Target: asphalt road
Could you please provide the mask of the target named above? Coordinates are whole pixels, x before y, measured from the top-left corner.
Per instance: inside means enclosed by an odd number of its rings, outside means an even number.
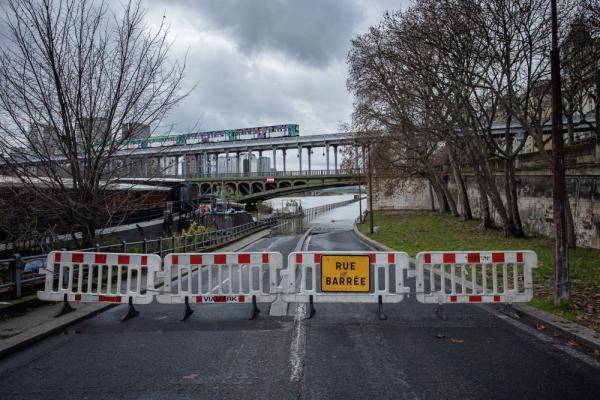
[[[578,358],[574,352],[555,344],[529,328],[481,307],[460,305],[447,308],[448,321],[441,321],[435,315],[433,307],[419,304],[410,297],[399,304],[385,306],[388,321],[377,320],[376,304],[315,304],[317,312],[313,319],[305,321],[303,305],[291,307],[288,317],[268,317],[268,306],[261,305],[262,312],[256,320],[248,321],[250,305],[194,305],[195,313],[187,322],[179,322],[184,307],[154,304],[139,307],[140,316],[124,323],[119,321],[126,308],[119,306],[74,326],[65,334],[54,336],[0,361],[0,399],[219,399],[227,398],[266,399],[481,398],[506,399],[597,398],[600,391],[600,371]],[[358,250],[369,249],[344,224],[321,224],[317,234],[310,236],[309,250]],[[298,243],[299,235],[261,239],[244,250],[251,251],[281,251],[285,259]]]

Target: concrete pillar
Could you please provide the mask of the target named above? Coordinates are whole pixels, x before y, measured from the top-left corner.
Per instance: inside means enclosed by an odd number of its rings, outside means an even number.
[[[283,171],[285,174],[286,170],[286,163],[287,153],[287,149],[285,148],[282,149],[283,155]]]
[[[239,175],[242,171],[241,168],[241,153],[240,151],[236,151],[237,167],[237,172]]]
[[[208,156],[207,152],[203,152],[202,155],[202,176],[207,176],[208,174]]]
[[[326,142],[325,146],[326,162],[326,169],[328,173],[330,168],[329,153],[329,146]]]
[[[223,171],[228,174],[231,173],[231,168],[230,164],[231,160],[230,159],[230,154],[228,150],[225,154],[226,154],[225,160],[225,169],[227,170]]]
[[[249,160],[248,163],[248,174],[250,174],[252,173],[252,169],[251,160],[253,155],[253,151],[252,149],[248,149],[246,155],[246,159]]]
[[[220,172],[219,169],[219,165],[218,161],[219,157],[219,153],[217,152],[218,153],[214,153],[215,167],[215,173],[217,176]]]
[[[338,146],[336,143],[334,146],[333,144],[334,152],[334,170],[336,174],[338,171]]]
[[[261,149],[262,150],[258,150],[259,156],[258,155],[257,171],[260,172],[265,172],[262,167],[261,160],[262,156],[263,158],[263,150]]]
[[[148,178],[149,177],[148,170],[148,161],[147,157],[143,157],[145,158],[142,158],[143,170],[143,176],[144,178]]]
[[[312,147],[307,147],[308,161],[308,170],[310,174],[311,168],[311,159]]]
[[[298,153],[299,169],[298,169],[301,173],[302,169],[302,147],[300,144],[298,147]]]
[[[276,148],[273,148],[272,151],[273,165],[273,169],[276,173],[277,170],[276,163]]]
[[[365,150],[364,146],[361,146],[361,150],[362,156],[361,154],[362,164],[362,170],[364,173],[365,169],[365,161],[366,163],[365,154]]]

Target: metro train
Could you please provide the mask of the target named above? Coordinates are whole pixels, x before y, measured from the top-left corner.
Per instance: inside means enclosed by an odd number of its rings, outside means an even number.
[[[134,139],[128,142],[127,149],[169,146],[186,145],[201,143],[226,142],[256,139],[265,139],[277,137],[293,137],[299,135],[299,124],[284,124],[271,126],[215,131],[190,133],[173,135],[157,136],[153,136],[146,138]]]

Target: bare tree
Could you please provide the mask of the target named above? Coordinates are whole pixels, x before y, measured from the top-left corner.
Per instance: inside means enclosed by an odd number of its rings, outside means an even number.
[[[133,158],[123,158],[127,153],[127,143],[139,134],[139,128],[156,125],[183,97],[181,86],[186,64],[169,61],[170,46],[164,21],[153,31],[144,23],[144,11],[138,2],[130,2],[117,12],[109,12],[107,4],[82,0],[8,0],[5,5],[6,38],[0,53],[0,170],[15,179],[20,193],[35,192],[38,200],[24,217],[37,218],[40,212],[49,212],[46,216],[72,232],[82,232],[86,243],[92,243],[96,231],[107,219],[131,205],[123,200],[123,192],[116,189],[115,180],[132,169]]]
[[[396,17],[388,15],[380,26],[371,28],[368,33],[355,39],[348,57],[349,71],[348,87],[356,96],[355,110],[353,120],[356,129],[362,132],[379,131],[378,144],[370,151],[379,158],[389,161],[387,177],[397,172],[402,176],[419,176],[429,180],[436,194],[442,212],[449,210],[455,215],[459,213],[454,198],[447,185],[446,155],[443,149],[443,144],[431,135],[435,125],[431,113],[427,110],[428,104],[427,98],[413,85],[398,44],[402,40],[390,40],[394,32],[394,22]]]

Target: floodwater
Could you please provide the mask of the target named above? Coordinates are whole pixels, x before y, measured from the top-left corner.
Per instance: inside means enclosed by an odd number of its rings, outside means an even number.
[[[333,230],[350,230],[358,217],[360,212],[359,201],[349,205],[331,210],[322,214],[304,223],[304,227],[313,227],[314,232],[321,232]],[[293,200],[299,201],[304,209],[322,205],[336,203],[352,199],[355,194],[335,194],[337,195],[293,197],[284,197],[272,199],[265,202],[275,209],[280,209],[284,206],[286,201]],[[362,212],[366,211],[367,203],[365,194],[363,192],[362,208]]]

